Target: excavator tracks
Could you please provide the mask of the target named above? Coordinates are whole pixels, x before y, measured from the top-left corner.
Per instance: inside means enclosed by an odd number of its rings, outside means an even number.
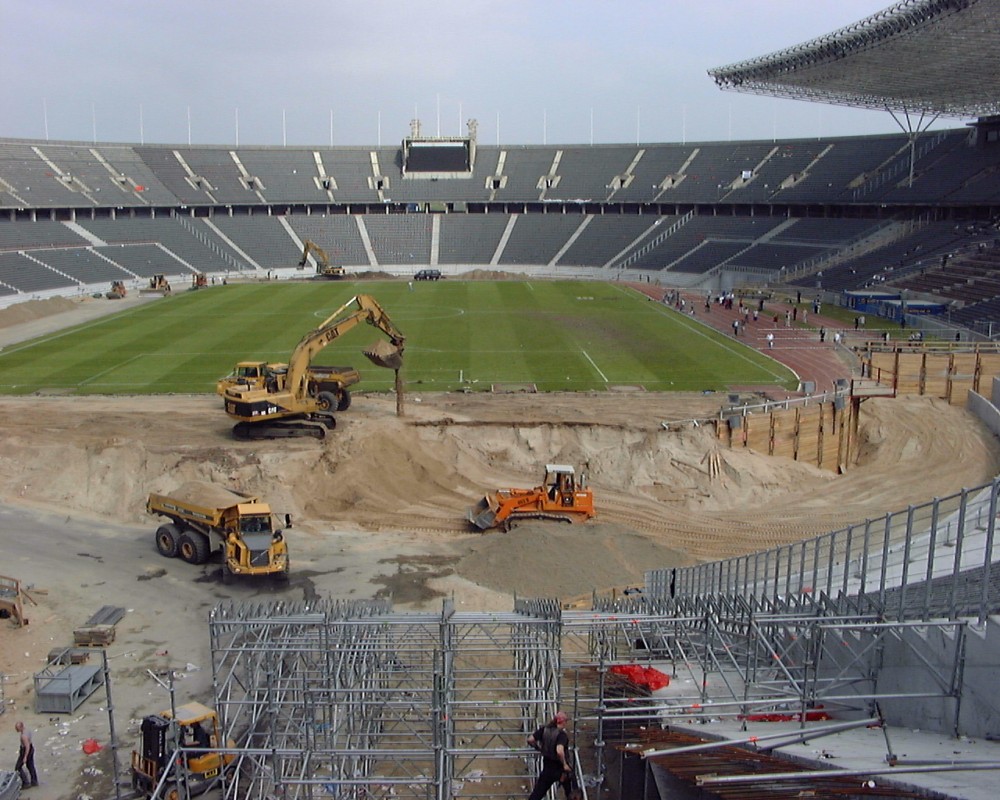
[[[510,517],[501,524],[501,529],[506,532],[523,522],[539,520],[564,522],[569,524],[586,521],[585,515],[581,514],[560,514],[548,512],[519,512]]]
[[[282,438],[311,437],[321,440],[325,438],[327,428],[333,429],[336,424],[332,417],[325,425],[307,422],[263,422],[259,423],[241,422],[235,425],[232,432],[235,439],[242,441],[265,440]]]

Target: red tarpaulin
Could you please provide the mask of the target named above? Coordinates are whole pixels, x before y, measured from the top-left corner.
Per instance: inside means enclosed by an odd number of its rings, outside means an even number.
[[[670,677],[664,673],[654,668],[637,665],[617,665],[611,667],[610,671],[614,674],[622,675],[634,683],[650,690],[655,690],[667,687],[670,682]]]

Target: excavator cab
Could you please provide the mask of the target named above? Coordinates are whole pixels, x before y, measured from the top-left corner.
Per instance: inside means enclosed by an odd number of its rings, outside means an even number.
[[[573,496],[576,490],[576,477],[574,468],[560,465],[547,465],[544,485],[548,487],[549,498],[553,501],[559,500],[562,505],[573,505]]]

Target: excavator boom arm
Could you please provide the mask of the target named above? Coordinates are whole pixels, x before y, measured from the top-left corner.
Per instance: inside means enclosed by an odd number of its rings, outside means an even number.
[[[326,253],[321,247],[310,240],[305,240],[301,259],[298,266],[303,267],[307,263],[310,252],[314,254],[319,263],[320,267],[325,267],[329,266],[329,259]]]
[[[405,341],[404,337],[391,321],[386,313],[371,295],[357,295],[339,308],[318,327],[304,336],[297,345],[289,360],[287,386],[293,392],[300,396],[304,393],[307,369],[317,354],[329,344],[364,321],[376,327],[388,336],[397,354],[401,352]],[[351,313],[346,313],[353,304],[358,308]]]

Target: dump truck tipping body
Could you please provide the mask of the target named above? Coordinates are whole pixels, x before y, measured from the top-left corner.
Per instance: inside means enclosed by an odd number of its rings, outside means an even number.
[[[221,549],[223,557],[223,580],[235,575],[286,575],[289,569],[288,550],[282,531],[274,529],[271,507],[256,497],[207,483],[193,482],[183,485],[169,495],[151,493],[147,501],[148,513],[167,517],[172,523],[160,526],[156,533],[156,545],[161,554],[168,557],[179,556],[190,563],[204,563],[212,549]]]

